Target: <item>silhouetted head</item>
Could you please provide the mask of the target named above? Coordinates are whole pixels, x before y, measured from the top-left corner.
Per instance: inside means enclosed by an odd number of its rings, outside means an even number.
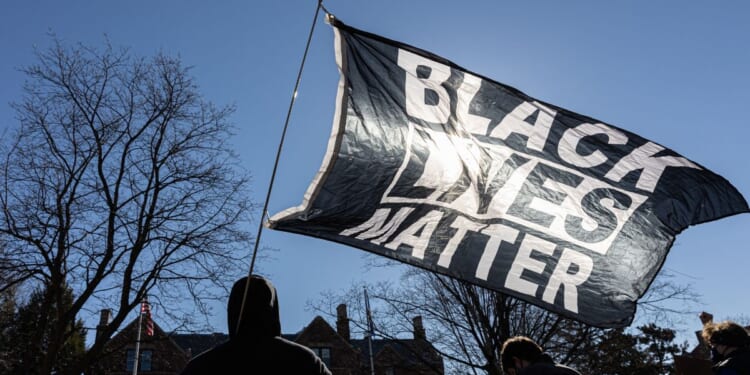
[[[512,371],[515,373],[516,363],[516,359],[533,363],[539,360],[543,354],[542,348],[535,342],[529,338],[524,336],[514,336],[514,337],[507,339],[504,343],[501,350],[501,362],[504,372],[508,373]]]
[[[235,282],[230,295],[228,305],[228,325],[230,338],[240,337],[252,339],[267,338],[280,335],[281,331],[279,315],[278,300],[275,288],[269,280],[259,276],[251,275],[248,282],[248,277],[244,277]],[[241,308],[246,286],[247,290],[244,309]],[[237,331],[237,325],[242,310],[241,328]]]
[[[705,341],[712,346],[719,345],[725,345],[731,347],[742,347],[750,344],[750,338],[746,330],[740,325],[730,321],[724,321],[724,322],[709,324],[705,325],[702,334]]]

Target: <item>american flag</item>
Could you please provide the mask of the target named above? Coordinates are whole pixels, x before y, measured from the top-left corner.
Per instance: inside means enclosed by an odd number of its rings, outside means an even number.
[[[145,324],[145,333],[149,336],[153,336],[154,332],[154,324],[151,315],[150,305],[146,299],[144,299],[141,304],[141,312],[144,316],[142,317]]]

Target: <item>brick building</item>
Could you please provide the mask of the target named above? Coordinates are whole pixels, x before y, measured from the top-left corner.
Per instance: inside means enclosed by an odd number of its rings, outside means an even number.
[[[166,333],[154,322],[153,335],[149,336],[145,334],[145,327],[141,327],[138,374],[163,375],[173,375],[179,373],[185,366],[189,358],[188,353],[175,342],[172,335]],[[94,375],[131,375],[133,371],[136,343],[139,323],[137,317],[108,341],[101,358],[90,373]],[[111,311],[102,309],[98,331],[110,322]]]
[[[370,342],[365,338],[351,338],[346,306],[342,304],[337,307],[337,320],[335,329],[321,317],[317,316],[299,332],[294,334],[284,334],[285,338],[311,348],[323,360],[334,375],[370,375]],[[413,337],[408,339],[372,339],[372,356],[376,375],[414,375],[443,374],[444,370],[442,358],[427,339],[421,317],[414,317],[413,322]],[[146,336],[142,331],[140,347],[139,374],[163,375],[179,373],[191,357],[224,341],[228,338],[226,334],[215,333],[209,334],[186,334],[166,333],[154,323],[154,336]],[[97,374],[127,375],[132,374],[137,333],[138,319],[135,319],[111,339],[106,345],[105,354],[92,373]],[[108,312],[102,311],[100,326],[105,325],[109,322]]]

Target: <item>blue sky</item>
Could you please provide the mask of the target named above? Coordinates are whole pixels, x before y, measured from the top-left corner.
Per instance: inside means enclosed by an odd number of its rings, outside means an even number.
[[[456,2],[425,0],[327,0],[323,5],[347,24],[434,52],[472,71],[517,88],[534,97],[629,130],[672,149],[730,180],[746,198],[750,197],[750,177],[747,152],[750,127],[746,110],[750,101],[749,3],[740,1],[706,2],[658,1],[603,2],[599,1],[538,1],[506,2],[483,0]],[[101,45],[107,37],[115,46],[128,46],[139,55],[151,55],[159,51],[180,56],[190,66],[203,95],[217,104],[236,104],[237,110],[232,120],[240,130],[233,141],[244,165],[253,175],[254,200],[263,203],[298,69],[316,5],[315,0],[255,1],[13,1],[4,2],[0,16],[0,128],[16,126],[8,103],[18,98],[24,76],[16,69],[34,62],[34,46],[42,49],[50,44],[50,31],[66,42]],[[333,31],[320,16],[317,25],[288,132],[269,205],[269,214],[297,205],[321,163],[331,126],[338,75],[333,55]],[[398,277],[398,270],[366,270],[364,251],[294,234],[264,230],[261,243],[279,250],[259,266],[279,288],[283,331],[296,332],[311,320],[315,313],[304,309],[307,301],[318,299],[321,291],[345,289],[360,280],[375,281]],[[750,315],[750,300],[745,298],[750,247],[745,236],[750,228],[750,215],[744,214],[692,227],[679,234],[664,266],[679,276],[677,282],[692,284],[702,297],[694,313],[707,309],[719,319]],[[215,312],[216,331],[225,331],[224,309],[220,305]],[[681,328],[689,332],[699,328],[698,318]]]

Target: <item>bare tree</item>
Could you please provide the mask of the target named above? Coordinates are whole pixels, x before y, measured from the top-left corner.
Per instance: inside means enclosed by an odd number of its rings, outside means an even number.
[[[638,302],[638,307],[640,314],[645,320],[644,324],[658,322],[662,325],[664,324],[677,325],[682,323],[684,318],[689,318],[691,325],[699,311],[697,311],[702,299],[701,295],[694,290],[692,285],[679,283],[674,272],[666,268],[662,268],[657,276],[653,281],[644,295]]]
[[[366,286],[373,301],[373,317],[375,321],[378,335],[388,338],[397,338],[408,334],[414,316],[422,316],[430,340],[446,360],[446,373],[502,374],[500,351],[505,340],[516,335],[528,336],[537,342],[558,362],[572,364],[587,363],[588,357],[597,353],[598,344],[609,337],[609,330],[594,327],[569,319],[514,298],[455,279],[409,266],[398,283],[389,282]],[[679,286],[666,277],[660,277],[645,298],[645,313],[652,314],[664,323],[665,316],[687,312],[660,306],[665,301],[680,301],[687,296],[693,296],[689,289]],[[358,285],[339,295],[334,292],[328,292],[317,302],[310,303],[312,308],[326,315],[334,316],[334,306],[339,303],[347,303],[352,309],[352,322],[356,330],[365,331],[366,319],[361,291],[364,285]],[[382,262],[375,261],[373,265],[383,266]]]
[[[32,286],[45,291],[41,310],[57,313],[54,319],[40,319],[41,327],[53,321],[57,326],[43,328],[46,354],[32,372],[49,374],[56,364],[56,355],[79,314],[105,307],[113,309],[112,322],[79,362],[64,372],[79,373],[100,355],[105,342],[120,326],[147,293],[153,303],[171,306],[161,310],[177,319],[187,297],[199,303],[224,292],[214,287],[224,287],[247,270],[249,236],[244,227],[253,206],[247,195],[249,175],[240,168],[228,142],[232,134],[229,120],[233,107],[216,107],[202,98],[188,70],[179,59],[159,54],[152,58],[135,57],[129,50],[106,46],[100,49],[83,46],[65,46],[57,40],[51,48],[38,53],[38,63],[22,70],[28,76],[21,100],[13,105],[19,124],[2,145],[0,167],[0,240],[6,243],[0,268],[3,277],[0,292],[16,286]],[[75,294],[71,305],[63,307],[64,284]]]
[[[399,338],[410,332],[414,316],[421,316],[428,331],[428,338],[446,360],[446,373],[501,374],[500,350],[505,339],[517,335],[526,335],[537,341],[558,360],[564,362],[573,361],[584,343],[601,335],[602,331],[560,316],[514,298],[452,278],[415,268],[408,268],[397,286],[390,282],[367,286],[373,302],[372,313],[377,335],[387,338]],[[329,291],[319,302],[310,303],[312,308],[333,317],[332,307],[338,303],[345,303],[352,307],[352,322],[356,330],[365,330],[366,322],[362,302],[362,286],[355,286],[341,295]]]

